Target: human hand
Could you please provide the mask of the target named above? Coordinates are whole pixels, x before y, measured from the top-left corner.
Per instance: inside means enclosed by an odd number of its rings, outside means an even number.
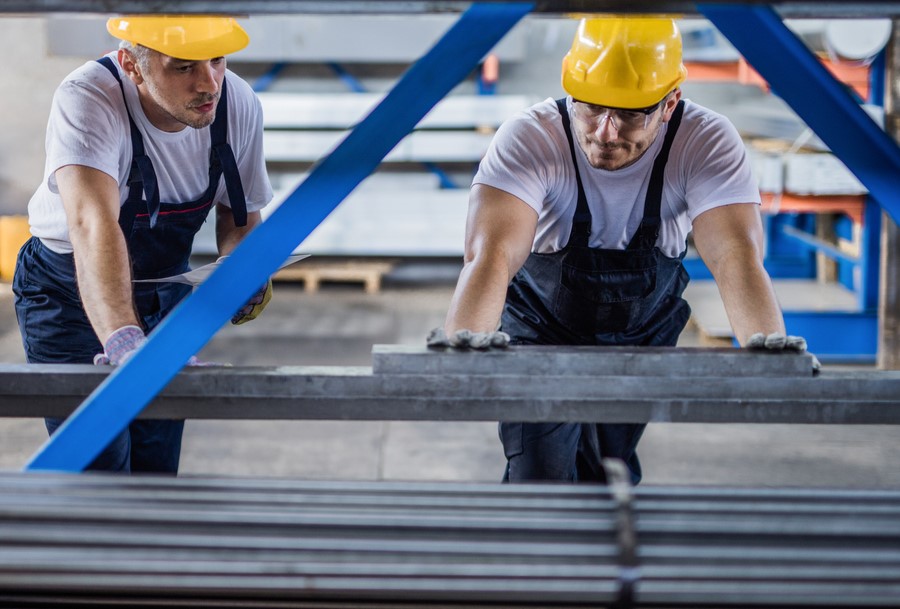
[[[96,365],[121,365],[139,348],[146,342],[146,337],[142,329],[133,325],[128,325],[120,328],[115,331],[108,337],[104,346],[104,352],[95,355],[93,362]]]
[[[252,320],[259,316],[259,315],[267,305],[271,299],[273,290],[273,285],[270,277],[267,282],[231,319],[231,323],[235,325],[239,325]]]
[[[147,340],[143,330],[136,326],[130,325],[121,328],[112,333],[107,340],[103,353],[96,354],[93,361],[94,365],[112,365],[116,366],[124,364]],[[188,366],[196,366],[200,367],[209,366],[230,365],[202,361],[192,355],[186,364]]]
[[[485,350],[492,348],[504,349],[509,346],[510,336],[506,333],[501,331],[487,332],[475,332],[465,329],[458,330],[448,337],[440,326],[431,330],[426,339],[426,345],[430,348],[442,348],[451,347],[459,349],[470,349]]]
[[[761,350],[773,352],[782,351],[791,351],[801,353],[807,352],[807,342],[803,337],[787,335],[779,333],[772,333],[768,335],[760,332],[751,335],[744,346],[744,348],[755,350]],[[815,355],[811,354],[813,361],[813,374],[818,373],[821,367],[819,362]]]

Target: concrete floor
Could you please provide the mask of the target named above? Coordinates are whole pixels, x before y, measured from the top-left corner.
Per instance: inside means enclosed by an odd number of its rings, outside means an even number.
[[[181,475],[217,474],[314,479],[371,480],[497,481],[503,472],[504,460],[494,423],[407,422],[249,421],[189,421],[186,426]],[[647,484],[835,487],[840,488],[900,488],[900,427],[852,426],[650,424],[639,447]],[[380,294],[366,295],[358,285],[325,285],[319,293],[308,294],[298,285],[277,283],[275,297],[262,317],[252,323],[223,329],[199,355],[203,360],[241,365],[369,365],[372,344],[421,344],[429,329],[442,322],[452,290],[451,280],[428,285],[410,280],[387,281]],[[0,419],[0,470],[18,470],[47,438],[39,419]],[[24,362],[8,286],[0,284],[0,363]],[[698,345],[697,331],[687,330],[683,336],[683,345]]]

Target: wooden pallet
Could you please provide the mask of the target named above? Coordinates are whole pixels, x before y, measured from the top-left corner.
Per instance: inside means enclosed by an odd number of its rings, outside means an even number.
[[[322,281],[339,282],[362,282],[366,293],[372,294],[379,293],[383,276],[392,270],[394,266],[394,262],[354,260],[352,261],[331,261],[301,262],[280,270],[274,275],[273,280],[278,281],[302,281],[307,292],[317,292]]]

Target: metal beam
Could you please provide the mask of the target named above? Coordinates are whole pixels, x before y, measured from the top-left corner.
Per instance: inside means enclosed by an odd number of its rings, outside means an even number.
[[[377,373],[366,367],[201,367],[184,369],[140,416],[144,418],[374,420],[529,421],[848,424],[900,424],[900,372],[826,372],[819,376],[753,376],[763,355],[734,350],[732,355],[702,350],[695,356],[674,348],[670,357],[651,351],[645,355],[625,353],[615,358],[592,357],[577,348],[557,348],[556,354],[529,347],[515,347],[505,352],[481,353],[398,353],[376,353]],[[0,417],[66,416],[107,377],[108,370],[88,365],[0,365]],[[720,357],[719,369],[731,372],[713,377],[702,367],[693,370],[687,360]],[[768,356],[790,370],[794,360],[805,362],[805,356]],[[597,363],[598,371],[590,372],[590,362]],[[401,363],[409,369],[398,373]]]
[[[728,348],[633,347],[625,346],[517,346],[501,351],[479,351],[447,349],[440,351],[410,345],[373,345],[373,371],[375,375],[398,374],[470,375],[475,376],[506,375],[552,377],[577,376],[625,376],[688,377],[810,377],[813,369],[813,356],[807,353],[769,353]]]
[[[301,607],[322,609],[344,607],[608,607],[621,593],[622,575],[619,509],[628,498],[636,540],[634,607],[896,607],[900,592],[900,491],[866,491],[657,487],[624,488],[619,495],[602,485],[536,485],[343,482],[201,477],[175,478],[0,473],[0,605],[16,607]]]
[[[149,12],[271,14],[315,13],[324,14],[407,14],[461,12],[470,6],[470,2],[455,0],[155,0],[151,2],[144,0],[0,0],[0,13],[145,13]],[[804,18],[881,17],[900,16],[900,3],[896,0],[800,0],[781,1],[742,0],[720,0],[719,5],[772,6],[782,17]],[[698,2],[686,0],[541,0],[536,2],[534,12],[551,14],[620,12],[625,13],[660,13],[693,15],[698,14]],[[486,0],[483,4],[509,4],[514,0]]]

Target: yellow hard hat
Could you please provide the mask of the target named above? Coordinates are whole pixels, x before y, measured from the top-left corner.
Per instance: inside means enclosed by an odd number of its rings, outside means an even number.
[[[107,21],[107,30],[114,37],[147,47],[169,56],[187,60],[205,60],[230,54],[243,49],[249,42],[249,36],[233,17],[194,15],[131,15],[111,18]]]
[[[682,62],[682,39],[674,20],[669,18],[647,17],[605,17],[581,19],[571,49],[562,60],[562,85],[565,91],[578,100],[606,107],[639,109],[654,106],[686,78],[687,72]]]

